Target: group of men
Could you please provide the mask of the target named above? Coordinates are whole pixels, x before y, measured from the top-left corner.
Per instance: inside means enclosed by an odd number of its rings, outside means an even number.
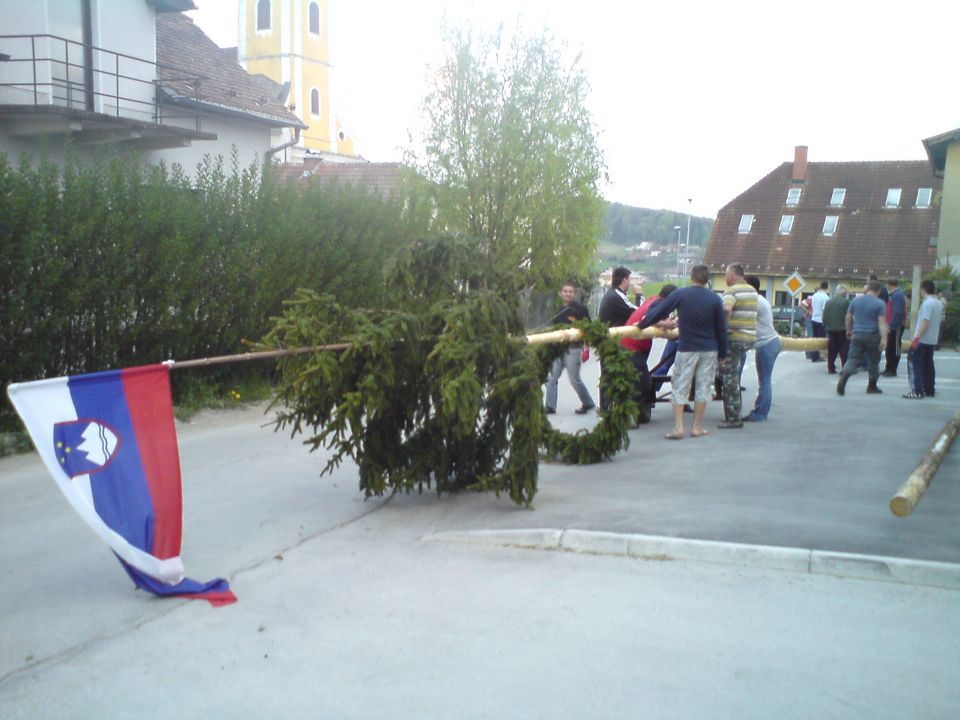
[[[827,373],[837,374],[836,361],[839,356],[841,365],[836,393],[844,396],[848,379],[865,367],[868,374],[867,394],[878,394],[882,392],[879,386],[879,377],[896,377],[901,357],[902,340],[906,326],[907,312],[906,297],[897,278],[888,278],[885,287],[872,275],[863,293],[850,300],[847,288],[839,284],[833,297],[828,295],[828,283],[824,281],[810,299],[813,337],[828,337]],[[936,347],[942,316],[942,305],[936,296],[932,281],[921,282],[921,304],[908,358],[911,370],[911,386],[904,398],[919,399],[935,396],[935,369],[933,365],[933,351]],[[880,372],[881,353],[885,354],[885,368]]]
[[[692,438],[709,434],[702,422],[716,376],[720,380],[725,419],[717,425],[721,429],[738,429],[745,423],[766,420],[772,404],[772,373],[782,345],[774,327],[772,308],[760,291],[760,280],[755,276],[745,276],[742,266],[734,263],[726,267],[726,290],[721,297],[709,287],[709,270],[705,264],[692,268],[689,287],[666,286],[657,295],[642,303],[630,299],[630,270],[624,267],[614,268],[611,286],[601,301],[598,318],[612,326],[658,327],[679,330],[671,378],[674,427],[665,437],[673,440],[685,437],[684,414],[693,400]],[[837,393],[844,396],[848,380],[865,366],[868,373],[867,393],[878,394],[880,351],[886,350],[885,376],[896,376],[906,316],[906,299],[896,278],[888,279],[886,291],[874,277],[862,293],[851,300],[842,284],[831,298],[825,280],[809,300],[813,337],[827,337],[827,372],[837,375],[836,360],[841,359]],[[930,280],[921,283],[922,303],[910,350],[912,385],[905,398],[916,399],[935,395],[935,372],[933,361],[943,310]],[[546,412],[555,412],[559,377],[565,368],[581,402],[580,415],[596,407],[579,374],[585,348],[571,347],[555,363],[547,382]],[[648,362],[652,341],[627,339],[622,342],[630,350],[638,376],[638,398],[653,402]],[[742,413],[741,374],[747,355],[753,349],[758,381],[758,392],[754,407],[745,417]],[[566,283],[560,291],[564,306],[553,322],[568,322],[589,317],[588,309],[576,301],[576,288]],[[606,407],[601,383],[600,407]]]

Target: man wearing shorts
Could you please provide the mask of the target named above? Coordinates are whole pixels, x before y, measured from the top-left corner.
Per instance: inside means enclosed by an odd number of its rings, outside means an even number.
[[[709,280],[709,271],[706,265],[696,265],[691,272],[691,286],[676,290],[651,308],[638,326],[642,328],[648,327],[668,317],[675,308],[678,312],[679,340],[678,350],[672,373],[672,398],[674,417],[674,430],[666,435],[667,439],[680,439],[684,437],[684,407],[692,385],[695,389],[695,399],[692,437],[700,437],[708,433],[702,427],[702,421],[712,388],[718,360],[727,357],[727,335],[725,310],[719,296],[706,287]]]

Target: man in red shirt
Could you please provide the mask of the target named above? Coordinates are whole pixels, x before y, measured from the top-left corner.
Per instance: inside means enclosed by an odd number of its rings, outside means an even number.
[[[654,342],[650,339],[621,338],[621,345],[631,353],[631,359],[638,374],[638,378],[635,382],[635,399],[640,406],[640,423],[649,422],[650,410],[655,402],[655,396],[647,362]],[[663,286],[658,294],[648,299],[629,316],[626,325],[636,325],[644,318],[650,308],[677,289],[676,285],[668,284]]]

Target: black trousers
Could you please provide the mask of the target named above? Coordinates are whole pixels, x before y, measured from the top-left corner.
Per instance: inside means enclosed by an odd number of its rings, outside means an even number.
[[[846,362],[849,351],[849,341],[844,330],[834,331],[827,331],[828,346],[827,357],[827,366],[828,372],[833,373],[836,371],[836,358],[840,358],[841,368]]]
[[[898,328],[890,328],[887,338],[887,342],[885,352],[886,363],[884,373],[896,374],[901,355],[901,343],[904,330],[902,326]]]

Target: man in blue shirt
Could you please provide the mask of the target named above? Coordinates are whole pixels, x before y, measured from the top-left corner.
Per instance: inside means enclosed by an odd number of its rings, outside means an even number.
[[[713,384],[718,359],[726,358],[728,352],[726,314],[720,297],[705,286],[709,280],[709,268],[705,265],[696,265],[691,272],[691,286],[673,291],[669,296],[652,306],[638,326],[644,329],[666,318],[675,308],[678,312],[679,343],[671,381],[675,428],[667,435],[667,439],[680,439],[684,437],[684,406],[688,399],[691,386],[695,387],[695,399],[692,437],[701,437],[708,433],[702,427],[702,420]]]
[[[850,340],[850,350],[847,361],[842,368],[836,390],[839,395],[844,395],[847,379],[859,371],[863,359],[866,357],[869,381],[866,392],[870,394],[882,393],[878,385],[880,353],[887,343],[888,328],[885,317],[886,305],[878,296],[883,288],[878,281],[873,280],[868,283],[865,294],[859,295],[851,302],[846,315],[846,333]]]
[[[905,295],[899,285],[899,279],[892,277],[887,280],[888,298],[886,308],[886,320],[889,330],[885,352],[886,362],[884,372],[881,374],[885,377],[896,377],[901,354],[901,345],[904,329],[906,310],[906,300]]]

